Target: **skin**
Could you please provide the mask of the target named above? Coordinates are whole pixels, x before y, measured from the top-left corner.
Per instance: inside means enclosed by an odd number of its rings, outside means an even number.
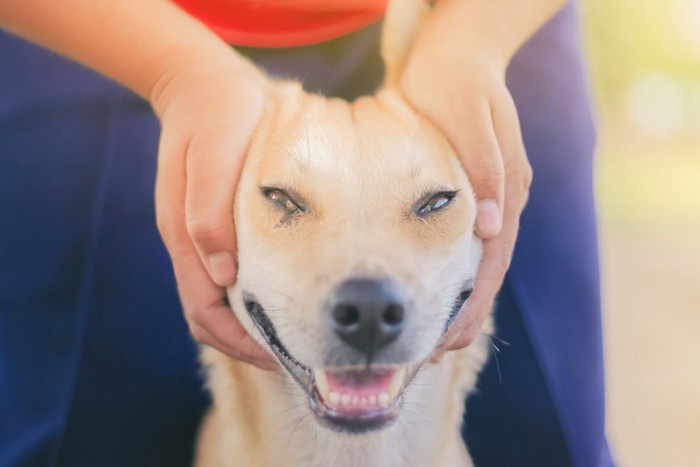
[[[445,340],[448,349],[459,349],[471,343],[480,331],[480,327],[491,308],[511,261],[521,213],[527,201],[532,174],[522,141],[517,111],[505,83],[505,73],[510,60],[525,41],[563,6],[564,2],[559,0],[539,0],[514,2],[506,0],[464,1],[466,0],[439,1],[424,23],[413,46],[401,79],[400,87],[406,99],[419,113],[427,116],[446,136],[459,156],[476,194],[478,210],[475,232],[485,241],[482,261],[475,280],[474,292],[463,308]],[[425,91],[433,88],[440,89],[439,93]]]
[[[236,185],[251,136],[269,101],[271,83],[263,74],[203,26],[166,0],[67,0],[59,2],[36,0],[10,0],[0,2],[0,26],[71,58],[128,87],[151,103],[162,125],[156,195],[158,226],[171,256],[187,321],[194,338],[231,356],[268,370],[277,367],[273,359],[248,335],[226,305],[224,287],[236,281],[235,228],[230,214]],[[510,262],[520,215],[525,204],[532,174],[522,144],[517,114],[505,83],[505,69],[516,50],[563,5],[563,0],[440,0],[414,44],[399,85],[407,102],[441,129],[462,160],[478,200],[477,233],[485,240],[483,262],[477,274],[474,293],[449,332],[446,348],[456,349],[466,346],[476,337]]]

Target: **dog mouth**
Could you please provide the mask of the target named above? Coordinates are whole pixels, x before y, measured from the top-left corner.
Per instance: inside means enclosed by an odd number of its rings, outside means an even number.
[[[340,369],[317,369],[313,371],[314,380],[312,396],[310,400],[312,410],[322,424],[337,431],[357,433],[382,429],[392,424],[398,416],[401,407],[403,392],[416,374],[421,365],[374,365],[367,367],[348,367]]]
[[[261,305],[250,296],[245,296],[244,301],[246,309],[271,350],[285,369],[308,396],[310,409],[321,425],[338,432],[357,433],[379,430],[389,426],[398,418],[405,390],[422,367],[424,362],[399,365],[375,364],[311,369],[295,359],[280,340],[272,323]],[[470,291],[459,294],[445,327],[445,331],[468,296]]]
[[[397,418],[401,404],[403,392],[417,372],[421,365],[376,365],[362,366],[356,365],[333,368],[311,369],[295,359],[278,338],[276,331],[261,305],[253,300],[245,300],[245,305],[247,310],[269,347],[286,370],[308,396],[311,410],[322,425],[335,431],[353,433],[359,433],[387,428]]]

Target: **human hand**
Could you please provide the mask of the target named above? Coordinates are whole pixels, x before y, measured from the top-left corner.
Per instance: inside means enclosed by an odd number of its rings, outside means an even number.
[[[265,77],[202,24],[171,2],[141,2],[137,0],[88,1],[63,3],[24,0],[0,3],[0,26],[78,61],[116,81],[149,100],[159,117],[162,125],[156,192],[156,209],[159,229],[172,259],[186,319],[195,338],[233,357],[269,369],[277,367],[274,359],[248,335],[226,304],[224,287],[235,281],[235,234],[232,215],[234,193],[249,140],[262,114],[265,103]],[[124,59],[124,50],[129,50],[129,59]]]
[[[476,234],[484,240],[482,260],[474,282],[474,291],[447,333],[444,341],[448,349],[459,349],[471,343],[481,330],[481,326],[489,312],[509,266],[519,225],[519,216],[527,201],[532,172],[525,153],[516,109],[505,83],[505,69],[507,64],[498,53],[492,53],[486,48],[475,47],[470,49],[461,44],[442,40],[434,42],[424,36],[424,42],[417,41],[402,76],[400,87],[407,102],[442,131],[457,153],[468,176],[477,199]]]
[[[219,63],[193,69],[180,69],[161,79],[153,88],[150,99],[161,121],[162,130],[159,147],[156,189],[156,207],[158,227],[172,260],[185,316],[192,334],[197,341],[213,347],[236,359],[246,361],[264,369],[276,369],[278,363],[245,330],[235,317],[226,301],[224,287],[236,281],[236,244],[232,210],[236,188],[249,142],[265,108],[267,78],[250,65]]]

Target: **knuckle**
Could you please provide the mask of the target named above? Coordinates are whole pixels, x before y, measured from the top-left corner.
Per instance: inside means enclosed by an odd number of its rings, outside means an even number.
[[[498,258],[496,264],[496,269],[499,279],[503,278],[511,265],[514,245],[513,242],[505,242],[502,247],[501,253]]]
[[[469,155],[471,159],[479,161],[493,161],[499,157],[499,151],[497,147],[494,143],[486,141],[472,143],[469,148]]]
[[[495,279],[502,280],[505,276],[510,266],[511,262],[511,256],[510,255],[506,256],[503,256],[498,259],[495,264],[495,271],[496,275]]]
[[[524,187],[526,191],[531,187],[533,179],[533,175],[534,175],[532,167],[528,161],[525,161],[523,165],[521,178],[522,182],[522,186]]]
[[[166,216],[160,211],[156,209],[156,225],[159,233],[163,239],[166,244],[167,244],[173,241],[173,231],[170,219]]]
[[[509,184],[515,188],[516,193],[525,195],[528,193],[533,181],[533,171],[531,166],[527,159],[523,158],[506,165],[506,176],[509,181]]]
[[[194,239],[205,239],[212,238],[227,231],[227,229],[231,227],[231,222],[226,221],[222,221],[211,216],[196,216],[198,217],[188,218],[186,222],[186,228],[189,235]]]
[[[492,252],[492,256],[491,256],[487,274],[483,278],[493,282],[501,282],[504,278],[510,266],[512,261],[513,247],[514,243],[510,241],[504,241],[497,246]]]
[[[202,330],[199,326],[190,324],[189,329],[190,333],[195,341],[201,343],[206,343],[207,337],[206,333]]]
[[[489,148],[466,161],[466,169],[471,183],[477,187],[496,187],[503,183],[505,176],[504,169],[498,153],[494,152],[493,148]]]
[[[474,185],[477,192],[489,188],[494,191],[497,191],[497,187],[501,186],[504,182],[505,178],[503,173],[499,171],[477,171],[474,173],[470,174],[470,182]]]
[[[533,175],[532,169],[529,164],[525,164],[518,177],[515,181],[516,185],[516,191],[520,196],[521,200],[525,203],[529,196],[529,192],[532,185]]]
[[[471,167],[481,172],[502,172],[501,156],[498,147],[491,143],[477,143],[470,146],[467,161]]]
[[[193,327],[201,328],[203,325],[203,318],[205,315],[205,308],[195,304],[183,297],[182,300],[185,317],[189,324],[191,329]]]
[[[530,189],[526,190],[521,199],[521,203],[519,207],[519,210],[522,211],[524,210],[529,200],[530,194],[529,190]]]

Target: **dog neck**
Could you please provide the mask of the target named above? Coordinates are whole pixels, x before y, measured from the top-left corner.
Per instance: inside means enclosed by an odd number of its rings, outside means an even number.
[[[440,364],[424,366],[406,391],[401,415],[394,425],[383,430],[364,434],[337,433],[319,425],[308,408],[307,397],[285,373],[263,371],[246,364],[232,360],[211,349],[204,351],[203,359],[210,367],[210,384],[216,397],[213,408],[202,430],[197,466],[202,467],[241,465],[267,467],[283,466],[316,467],[327,466],[342,467],[376,465],[405,467],[432,465],[436,466],[471,465],[459,432],[462,418],[464,395],[476,379],[472,372],[461,371],[484,359],[485,352],[473,345],[467,350],[448,353]],[[201,452],[206,452],[209,459],[202,458]]]

